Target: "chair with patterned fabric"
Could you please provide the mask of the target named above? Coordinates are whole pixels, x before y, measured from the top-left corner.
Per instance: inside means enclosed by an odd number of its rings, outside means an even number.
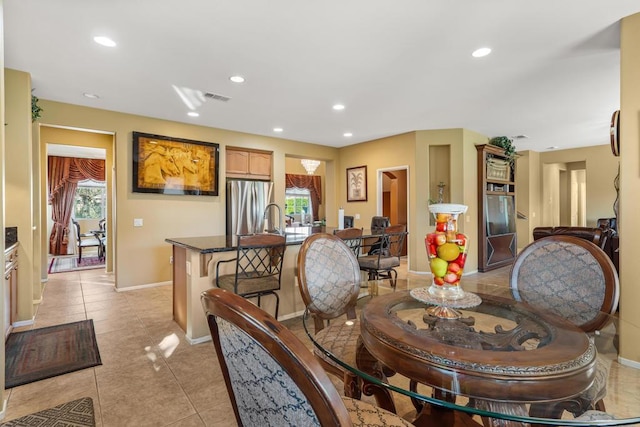
[[[260,305],[262,296],[271,295],[275,296],[275,317],[278,317],[279,297],[276,291],[280,289],[281,283],[281,277],[286,241],[285,236],[274,234],[258,234],[238,237],[237,251],[236,258],[218,261],[215,268],[215,286],[231,291],[246,298],[257,298],[258,307]],[[221,274],[223,264],[235,261],[235,274]]]
[[[309,236],[303,243],[298,254],[298,280],[300,292],[308,311],[314,319],[315,333],[315,340],[336,354],[341,360],[347,361],[355,367],[357,341],[360,335],[360,328],[355,309],[360,290],[361,277],[358,262],[353,252],[338,236],[322,233]],[[317,348],[315,354],[327,371],[341,378],[344,382],[345,396],[360,398],[360,388],[356,377],[349,371],[334,362]]]
[[[581,238],[563,235],[555,235],[538,239],[524,248],[516,258],[510,273],[510,287],[514,299],[525,302],[535,308],[552,312],[563,317],[586,332],[592,334],[606,325],[617,308],[620,294],[618,275],[612,262],[602,249],[595,244]],[[606,393],[607,367],[602,360],[598,358],[596,379],[593,385],[575,400],[579,402],[577,410],[569,403],[566,408],[559,404],[558,411],[566,409],[578,416],[587,410],[596,409],[604,411],[603,399]],[[535,413],[537,409],[535,405],[531,405],[531,412]]]
[[[288,329],[270,315],[241,297],[225,290],[213,288],[203,293],[201,298],[220,365],[238,426],[248,426],[411,426],[408,422],[396,415],[358,400],[340,396],[316,359],[301,341]]]

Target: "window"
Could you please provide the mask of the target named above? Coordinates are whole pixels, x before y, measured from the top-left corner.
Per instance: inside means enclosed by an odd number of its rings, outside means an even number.
[[[299,216],[301,222],[306,222],[304,219],[310,220],[313,216],[310,194],[309,189],[287,188],[285,196],[285,214],[292,216]],[[306,218],[301,215],[306,215]]]
[[[100,182],[91,180],[79,181],[76,191],[74,203],[74,217],[77,219],[101,219],[105,217],[106,205],[106,187],[105,182]]]

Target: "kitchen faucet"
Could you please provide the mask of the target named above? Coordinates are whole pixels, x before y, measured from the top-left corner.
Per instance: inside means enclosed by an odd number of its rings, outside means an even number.
[[[271,203],[266,206],[264,211],[263,218],[268,221],[268,225],[271,226],[273,222],[270,213],[270,208],[273,207],[277,208],[279,219],[279,227],[275,227],[272,229],[268,229],[264,230],[269,233],[275,232],[279,234],[284,234],[284,228],[282,212],[280,206],[275,203]]]

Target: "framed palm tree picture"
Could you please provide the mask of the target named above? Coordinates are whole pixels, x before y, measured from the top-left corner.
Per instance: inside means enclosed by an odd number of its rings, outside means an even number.
[[[367,201],[367,166],[357,166],[359,167],[348,168],[346,169],[347,187],[347,202]]]

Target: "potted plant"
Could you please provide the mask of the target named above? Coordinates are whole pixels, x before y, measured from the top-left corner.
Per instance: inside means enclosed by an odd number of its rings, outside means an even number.
[[[490,139],[489,142],[490,145],[493,145],[504,149],[505,156],[511,165],[514,162],[516,155],[515,147],[514,147],[512,139],[506,136],[498,136]]]
[[[39,100],[36,96],[32,94],[31,96],[32,116],[32,122],[34,122],[38,120],[41,116],[42,109],[38,104]]]

